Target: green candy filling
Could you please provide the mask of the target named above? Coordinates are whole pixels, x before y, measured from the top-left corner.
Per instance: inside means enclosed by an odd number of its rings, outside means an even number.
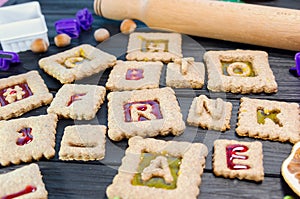
[[[175,189],[177,186],[177,179],[179,174],[178,174],[180,167],[181,162],[181,158],[174,157],[167,155],[163,154],[143,153],[141,155],[141,159],[137,172],[134,176],[132,183],[134,185],[138,185],[151,187],[169,189]],[[157,177],[155,176],[150,179],[147,181],[143,181],[141,177],[141,173],[142,173],[144,169],[150,165],[151,160],[153,160],[157,157],[162,155],[166,157],[168,162],[171,174],[173,178],[173,180],[170,184],[166,183],[163,177]]]

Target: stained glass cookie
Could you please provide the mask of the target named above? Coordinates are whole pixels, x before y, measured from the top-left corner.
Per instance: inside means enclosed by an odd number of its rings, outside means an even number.
[[[0,163],[2,166],[6,166],[10,164],[19,164],[22,162],[30,162],[33,160],[38,160],[44,157],[48,159],[52,158],[55,154],[55,139],[57,120],[57,116],[54,114],[49,114],[47,115],[34,116],[26,118],[13,119],[6,121],[2,121],[0,124],[0,136],[2,141],[0,143]]]
[[[94,160],[100,160],[104,158],[105,154],[105,144],[106,126],[102,125],[75,125],[71,126],[68,126],[65,128],[63,136],[59,153],[59,159],[64,160],[81,160],[85,161]]]
[[[257,181],[263,181],[264,177],[263,158],[262,144],[258,141],[252,142],[242,142],[234,140],[225,140],[219,139],[214,142],[213,167],[213,171],[216,176],[222,176],[226,178],[237,178],[241,180],[243,179]]]
[[[39,66],[47,73],[53,77],[59,80],[62,84],[71,83],[76,80],[79,80],[97,73],[106,69],[114,65],[116,60],[115,56],[105,52],[88,44],[83,44],[81,45],[57,54],[47,57],[43,58],[39,60]]]
[[[300,196],[300,141],[293,146],[291,153],[287,159],[285,159],[281,167],[281,172],[283,177],[286,182],[295,193],[299,196]]]
[[[220,92],[218,91],[237,93],[259,93],[263,92],[268,93],[272,93],[277,92],[277,84],[275,78],[271,69],[269,65],[268,58],[268,54],[263,51],[241,50],[229,50],[227,51],[209,51],[204,54],[204,59],[207,66],[208,74],[208,90]]]
[[[188,57],[186,58],[182,58],[176,59],[175,58],[174,63],[168,63],[167,67],[166,84],[168,86],[175,88],[202,88],[204,83],[205,73],[205,71],[204,64],[200,62],[195,62],[193,57]]]
[[[159,61],[168,62],[178,58],[182,57],[182,48],[181,50],[182,40],[181,35],[177,33],[149,33],[135,32],[130,34],[129,39],[126,58],[127,60],[146,61]]]
[[[271,100],[266,100],[254,99],[243,97],[241,100],[236,131],[238,135],[270,140],[284,142],[288,141],[294,143],[300,141],[300,123],[299,104],[295,103],[290,103]]]
[[[108,198],[112,198],[116,197],[123,198],[139,199],[154,198],[196,198],[199,193],[199,186],[201,182],[201,177],[205,165],[205,161],[208,151],[207,147],[203,144],[199,143],[194,143],[158,140],[151,138],[144,139],[138,136],[129,139],[129,146],[126,151],[117,175],[113,178],[113,183],[109,185],[106,191]]]
[[[52,101],[53,97],[49,91],[43,80],[37,71],[31,71],[26,73],[9,77],[7,78],[0,79],[0,120],[4,120],[9,119],[13,117],[17,117],[31,110],[50,103]]]
[[[190,108],[187,120],[188,124],[195,126],[201,126],[199,127],[215,130],[224,131],[228,129],[230,129],[230,121],[232,109],[232,105],[230,102],[226,102],[221,99],[222,98],[212,99],[208,99],[205,95],[201,95],[199,96],[194,98]]]
[[[1,174],[0,175],[0,197],[4,199],[13,198],[35,198],[46,199],[48,195],[48,193],[43,182],[41,173],[38,165],[34,163],[31,164],[20,168],[19,168],[7,173]]]
[[[163,88],[151,89],[117,92],[112,92],[108,94],[108,136],[113,140],[118,141],[124,138],[129,138],[138,135],[144,137],[153,137],[159,135],[168,135],[166,134],[180,135],[185,130],[185,124],[182,118],[181,111],[176,98],[175,93],[171,88],[167,87]]]
[[[54,99],[47,110],[48,113],[53,113],[57,114],[60,118],[69,118],[77,120],[90,120],[94,118],[101,105],[104,101],[106,93],[106,89],[102,86],[95,85],[73,84],[64,84],[58,91]]]
[[[132,90],[145,89],[154,88],[158,88],[159,86],[160,77],[163,66],[162,62],[148,62],[126,61],[117,61],[117,64],[113,68],[109,76],[108,80],[106,84],[106,88],[112,91]]]

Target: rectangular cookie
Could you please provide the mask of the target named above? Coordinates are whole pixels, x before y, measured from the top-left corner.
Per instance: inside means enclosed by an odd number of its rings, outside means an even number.
[[[200,62],[194,62],[194,58],[190,57],[187,58],[176,59],[175,58],[174,63],[168,63],[167,67],[166,78],[166,85],[175,88],[193,88],[198,89],[203,87],[204,83],[205,75],[205,71],[204,64]]]
[[[146,61],[159,61],[168,62],[173,60],[177,58],[182,58],[182,48],[181,50],[182,40],[181,35],[177,33],[152,33],[134,32],[129,35],[129,39],[126,58],[127,60]]]
[[[112,91],[134,90],[154,88],[158,88],[159,86],[160,77],[163,66],[162,62],[148,62],[126,61],[117,61],[117,64],[113,68],[110,74],[106,84],[106,88]]]
[[[62,84],[71,83],[75,81],[75,80],[79,80],[105,70],[115,64],[116,58],[115,56],[105,52],[99,49],[88,44],[83,44],[73,48],[60,53],[55,54],[51,56],[40,59],[38,63],[41,69],[42,69],[47,73],[53,77],[59,80]]]
[[[268,54],[263,51],[241,50],[229,50],[225,51],[209,51],[204,54],[204,60],[207,66],[208,74],[208,89],[212,91],[219,92],[219,91],[237,93],[259,93],[263,92],[268,93],[272,93],[277,92],[277,84],[275,78],[271,69],[269,65],[268,58]]]
[[[169,86],[164,88],[150,89],[118,92],[112,92],[108,94],[108,136],[113,140],[118,141],[124,138],[129,138],[138,135],[144,137],[153,137],[159,135],[168,135],[166,134],[180,135],[185,130],[185,124],[182,118],[182,114],[176,98],[175,93]]]
[[[225,131],[230,128],[230,121],[232,109],[232,105],[230,102],[226,102],[221,99],[222,98],[212,99],[208,99],[205,95],[201,95],[199,96],[194,98],[190,108],[187,120],[187,123],[194,126],[199,126],[203,128],[206,128],[210,130],[214,130]]]
[[[6,166],[10,164],[19,164],[22,162],[30,162],[33,160],[38,160],[44,157],[48,159],[54,157],[55,153],[55,138],[57,121],[58,121],[56,114],[50,114],[46,115],[34,116],[26,118],[13,119],[8,121],[0,121],[0,136],[2,141],[0,143],[0,163],[2,166]]]
[[[64,84],[58,91],[54,99],[47,110],[48,113],[53,113],[57,114],[60,118],[70,118],[76,120],[90,120],[94,118],[101,105],[105,101],[106,89],[102,86],[95,85],[75,84]]]
[[[219,139],[214,142],[213,167],[213,171],[216,176],[222,176],[226,178],[237,178],[241,180],[245,179],[247,180],[251,180],[259,182],[259,181],[263,181],[264,177],[263,159],[263,155],[262,146],[261,142],[256,141],[254,142],[242,142],[234,140],[227,140]]]
[[[246,136],[268,140],[285,142],[288,141],[294,143],[300,141],[300,119],[299,104],[295,103],[290,103],[271,100],[266,100],[254,99],[243,97],[241,100],[236,131],[238,135],[242,136]]]
[[[3,198],[33,198],[46,199],[48,195],[48,193],[43,182],[41,173],[38,165],[34,163],[32,163],[32,164],[19,168],[7,173],[1,174],[0,175],[0,197]]]
[[[157,140],[152,138],[148,138],[144,139],[138,136],[129,139],[129,146],[126,151],[125,156],[122,160],[122,164],[119,168],[118,173],[114,178],[112,184],[108,186],[106,191],[108,198],[113,198],[117,197],[122,198],[138,199],[155,198],[162,198],[166,199],[183,198],[196,199],[199,193],[199,186],[201,182],[201,177],[205,164],[205,159],[208,153],[207,147],[203,144],[199,143],[195,143]]]
[[[20,116],[27,112],[31,110],[50,103],[52,101],[53,97],[49,91],[43,80],[37,71],[31,71],[26,73],[9,77],[7,78],[0,79],[0,120],[6,120],[11,118]]]
[[[106,130],[106,126],[102,125],[75,125],[71,126],[68,126],[65,128],[61,143],[59,154],[59,160],[81,160],[85,161],[94,160],[100,160],[104,158],[105,154],[105,146]]]

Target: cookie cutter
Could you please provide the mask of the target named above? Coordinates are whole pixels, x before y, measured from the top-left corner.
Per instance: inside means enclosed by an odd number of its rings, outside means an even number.
[[[80,25],[77,20],[73,18],[68,18],[70,19],[62,19],[55,22],[56,33],[57,32],[59,34],[64,33],[68,35],[72,38],[78,38],[80,33]]]
[[[41,12],[40,5],[38,1],[31,2],[14,5],[2,7],[0,9],[0,40],[2,48],[5,51],[17,52],[29,50],[31,44],[35,39],[40,38],[44,39],[45,41],[49,43],[47,32],[48,32],[44,16]]]
[[[68,35],[72,38],[78,38],[80,34],[81,30],[81,27],[83,30],[87,30],[91,27],[93,20],[92,14],[89,12],[87,8],[83,8],[85,9],[79,10],[76,14],[76,18],[74,18],[62,19],[55,22],[55,24],[56,32],[59,34],[64,33]]]
[[[92,15],[87,8],[83,8],[85,9],[79,10],[76,14],[76,18],[80,25],[80,26],[83,30],[87,30],[90,29],[93,21],[93,19]]]
[[[4,71],[8,70],[11,63],[20,63],[19,56],[17,53],[13,52],[8,52],[0,50],[0,70]]]
[[[295,59],[295,65],[296,65],[295,67],[291,67],[289,70],[291,73],[297,77],[300,77],[300,52],[298,52],[297,54],[296,52]]]

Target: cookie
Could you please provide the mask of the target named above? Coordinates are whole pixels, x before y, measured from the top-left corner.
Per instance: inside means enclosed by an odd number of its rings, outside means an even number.
[[[141,89],[158,88],[159,86],[160,77],[163,65],[161,62],[148,62],[126,61],[117,61],[117,64],[113,68],[109,76],[108,80],[106,84],[106,88],[112,91],[135,90]]]
[[[300,141],[293,146],[291,153],[287,159],[285,159],[281,167],[281,172],[283,177],[286,182],[295,193],[299,196],[300,196]]]
[[[209,51],[204,54],[204,59],[207,66],[208,74],[208,90],[219,92],[219,91],[237,93],[259,93],[263,92],[268,93],[274,93],[278,90],[276,81],[272,71],[269,65],[268,58],[268,54],[263,51],[241,50],[230,50],[226,51]]]
[[[105,144],[106,126],[102,125],[75,125],[71,126],[68,126],[65,128],[61,143],[59,154],[59,159],[64,160],[81,160],[85,161],[94,160],[100,160],[104,158],[105,154]]]
[[[55,54],[51,56],[40,59],[38,63],[41,69],[42,69],[47,73],[61,82],[62,84],[71,83],[76,80],[79,80],[97,73],[106,69],[114,65],[116,60],[115,56],[105,52],[88,44],[83,44],[73,48],[60,53]]]
[[[90,120],[94,118],[101,105],[105,101],[106,89],[102,86],[93,85],[75,84],[64,84],[58,91],[54,99],[47,110],[48,113],[53,113],[57,114],[61,118],[70,118],[76,120]]]
[[[236,131],[238,135],[242,136],[246,136],[263,139],[284,142],[288,141],[294,143],[300,141],[299,128],[300,130],[300,123],[299,104],[268,100],[253,99],[245,97],[244,96],[241,100]]]
[[[150,33],[134,32],[129,35],[129,39],[126,58],[127,60],[146,61],[159,61],[168,62],[182,57],[182,51],[181,47],[182,43],[182,38],[180,34],[176,33]]]
[[[138,135],[144,137],[153,137],[159,135],[168,135],[166,134],[180,135],[185,130],[185,124],[182,118],[181,111],[176,98],[175,93],[169,86],[164,88],[150,89],[118,92],[112,92],[108,94],[108,135],[112,140],[117,141],[121,140],[124,138],[129,138]]]
[[[264,177],[263,158],[262,144],[258,141],[252,142],[242,142],[234,140],[226,140],[218,139],[220,140],[215,140],[214,144],[213,165],[213,171],[216,176],[222,176],[226,178],[237,178],[241,180],[245,179],[246,180],[250,180],[260,182],[258,181],[263,181]]]
[[[54,157],[55,153],[55,139],[57,120],[57,116],[54,114],[47,114],[49,115],[31,116],[33,117],[15,119],[0,122],[0,136],[2,141],[0,143],[0,163],[2,166],[6,166],[10,164],[19,164],[22,162],[30,162],[33,160],[38,160],[44,157],[48,159]]]
[[[216,100],[210,99],[208,99],[205,95],[201,95],[199,96],[194,98],[190,108],[189,111],[187,119],[187,123],[193,126],[199,126],[205,129],[206,128],[210,130],[214,130],[225,131],[230,128],[230,121],[232,109],[232,105],[230,102],[226,102],[224,101],[220,98],[214,99]]]
[[[195,63],[194,58],[190,57],[186,58],[175,59],[173,63],[168,63],[167,67],[166,78],[166,85],[175,88],[193,88],[198,89],[203,87],[204,83],[205,75],[205,71],[204,64],[200,62],[196,62]]]
[[[138,136],[129,139],[129,146],[126,151],[117,175],[113,178],[113,183],[109,185],[106,191],[108,198],[112,198],[116,197],[123,198],[139,199],[162,198],[166,199],[183,198],[196,198],[199,193],[199,186],[201,182],[201,177],[205,164],[205,159],[208,153],[207,147],[203,144],[199,143],[195,143],[157,140],[152,138],[148,138],[144,139]]]
[[[18,197],[23,198],[33,198],[46,199],[48,195],[48,193],[43,182],[41,173],[38,165],[33,163],[32,164],[16,169],[13,171],[4,174],[0,174],[0,191],[1,189],[0,196],[2,198],[14,198]]]
[[[31,71],[26,73],[5,78],[0,79],[0,120],[6,120],[11,118],[20,116],[27,112],[31,110],[50,103],[52,101],[53,97],[49,91],[43,80],[37,71]]]

